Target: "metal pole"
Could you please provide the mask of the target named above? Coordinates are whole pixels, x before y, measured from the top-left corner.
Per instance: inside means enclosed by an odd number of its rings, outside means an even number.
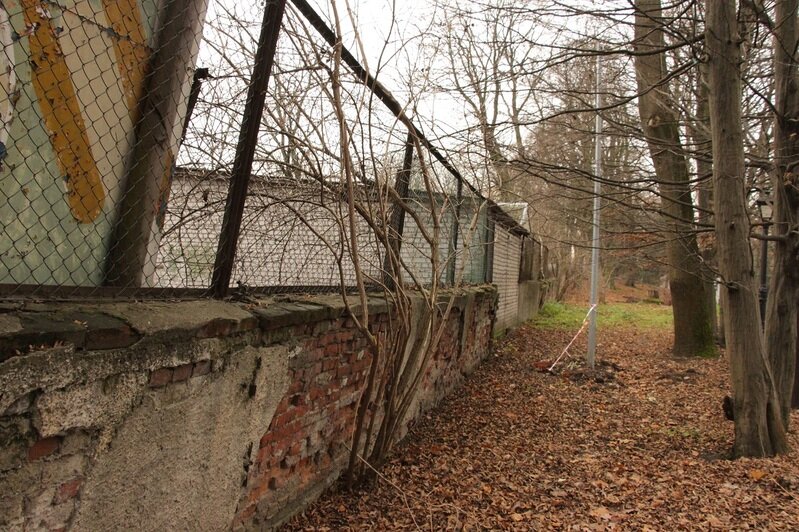
[[[254,65],[245,105],[241,129],[236,151],[220,237],[212,276],[211,289],[214,296],[220,298],[226,295],[230,282],[246,197],[264,105],[267,86],[273,62],[281,23],[287,0],[271,0],[266,3]]]
[[[388,289],[396,289],[396,281],[400,278],[399,259],[401,251],[402,237],[404,231],[405,209],[398,204],[394,204],[390,217],[387,242],[388,249],[386,249],[383,264],[383,281]],[[414,142],[413,132],[408,131],[405,148],[402,168],[397,172],[394,187],[398,196],[404,200],[408,197],[410,180],[413,160]],[[390,256],[394,253],[394,259]]]
[[[486,225],[485,240],[486,244],[485,263],[484,279],[487,284],[493,283],[493,266],[495,245],[495,229],[494,222],[491,216],[490,206],[484,205]]]
[[[185,139],[187,130],[189,125],[201,90],[202,80],[210,78],[210,73],[208,68],[197,68],[194,72],[192,85],[190,91],[188,103],[181,135],[181,143]]]
[[[163,11],[159,9],[159,23],[156,48],[148,63],[149,73],[146,78],[144,92],[139,98],[134,143],[128,156],[129,163],[125,173],[124,193],[117,211],[119,215],[107,257],[104,284],[114,286],[144,286],[154,270],[152,251],[160,236],[159,215],[168,199],[169,186],[164,183],[171,183],[173,162],[181,139],[176,139],[172,127],[179,113],[180,104],[184,101],[183,89],[188,76],[188,66],[194,64],[196,43],[201,37],[207,4],[206,0],[170,0],[163,2]]]
[[[595,104],[596,108],[595,135],[595,170],[593,208],[593,225],[591,279],[588,342],[588,349],[586,357],[586,362],[589,368],[594,368],[596,356],[597,313],[599,276],[600,214],[600,183],[602,151],[602,120],[599,110],[601,103],[600,91],[601,77],[601,70],[600,55],[596,56],[596,83]]]
[[[761,327],[765,330],[766,311],[768,295],[768,279],[767,275],[768,263],[768,241],[764,238],[761,242],[760,269],[760,280],[759,299],[760,307]],[[769,223],[763,219],[763,234],[767,237],[769,233]]]
[[[449,286],[455,286],[456,268],[459,234],[459,227],[463,189],[463,181],[457,178],[456,202],[454,212],[454,220],[452,225],[451,246],[448,267],[448,274],[447,276]]]

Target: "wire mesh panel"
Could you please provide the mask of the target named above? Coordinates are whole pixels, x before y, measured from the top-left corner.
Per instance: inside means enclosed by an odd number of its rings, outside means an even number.
[[[450,258],[450,243],[452,227],[452,219],[451,209],[442,195],[437,195],[432,203],[425,192],[418,190],[411,190],[407,201],[413,215],[409,215],[403,232],[401,253],[408,275],[423,285],[430,285],[435,276],[441,284],[447,284],[447,264]]]
[[[357,285],[347,204],[314,182],[280,182],[269,180],[252,183],[245,211],[245,226],[239,240],[233,280],[251,286],[288,288],[295,287],[337,288],[342,284],[348,287]],[[364,217],[355,214],[355,235],[360,271],[368,285],[381,278],[381,254]]]
[[[228,187],[228,177],[215,172],[178,168],[171,186],[169,203],[166,209],[163,236],[160,243],[152,285],[160,287],[178,287],[207,288],[210,284]]]
[[[461,232],[457,254],[456,271],[460,272],[460,281],[465,284],[479,284],[485,282],[486,277],[488,246],[491,245],[488,224],[488,207],[485,201],[480,198],[470,196],[462,203],[459,221]]]
[[[375,288],[401,283],[416,287],[486,282],[492,237],[488,203],[405,118],[400,120],[389,98],[373,98],[374,85],[364,84],[364,71],[337,62],[328,41],[292,7],[271,18],[277,44],[264,106],[252,104],[251,92],[264,69],[258,70],[273,2],[262,5],[238,5],[219,1],[79,0],[69,5],[25,0],[0,5],[0,189],[0,286],[3,294],[42,294],[46,286],[88,294],[149,293],[148,288],[208,290],[217,281],[220,261],[229,267],[224,289],[241,285],[267,291],[331,291],[362,285]],[[253,120],[253,105],[258,114],[249,162],[243,163],[246,123]],[[230,232],[231,215],[239,207],[241,225]],[[240,203],[230,192],[245,182]],[[234,253],[224,256],[222,249],[232,242]]]

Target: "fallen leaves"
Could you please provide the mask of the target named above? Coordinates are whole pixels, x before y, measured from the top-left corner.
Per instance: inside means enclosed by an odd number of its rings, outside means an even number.
[[[442,530],[549,530],[799,529],[799,464],[795,456],[731,461],[726,458],[732,442],[732,424],[725,421],[720,405],[728,390],[728,370],[724,359],[673,359],[669,353],[671,339],[660,331],[605,330],[600,333],[599,353],[614,373],[623,367],[615,379],[598,382],[593,378],[574,379],[543,373],[572,337],[573,331],[538,330],[527,325],[496,344],[495,354],[440,409],[422,419],[380,472],[406,495],[382,480],[353,494],[341,491],[329,494],[287,524],[287,530]],[[799,448],[796,430],[789,434],[793,449]],[[572,360],[570,367],[573,375],[581,369]],[[799,416],[794,414],[792,427],[799,426]],[[580,341],[569,351],[580,353]]]
[[[602,519],[609,520],[612,518],[612,514],[610,512],[606,507],[602,506],[591,508],[588,515]]]

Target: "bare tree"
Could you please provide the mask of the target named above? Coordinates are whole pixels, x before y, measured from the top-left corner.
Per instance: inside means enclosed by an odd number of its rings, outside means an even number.
[[[707,0],[706,42],[708,53],[709,97],[713,151],[713,175],[715,202],[715,221],[719,266],[723,284],[722,293],[727,348],[731,367],[735,424],[734,455],[739,456],[765,456],[788,451],[780,399],[764,345],[760,324],[749,237],[750,226],[746,208],[744,149],[741,110],[741,54],[734,0]]]
[[[796,20],[799,3],[795,0],[781,0],[776,2],[774,29],[774,80],[775,90],[774,113],[774,169],[772,181],[772,192],[774,200],[775,250],[766,319],[766,348],[780,402],[782,420],[786,427],[790,419],[791,399],[796,370],[797,334],[797,305],[799,301],[799,198],[797,165],[799,161],[799,73],[797,62],[797,47],[799,43],[799,25]]]
[[[703,271],[694,229],[693,211],[688,164],[682,149],[679,128],[679,116],[671,106],[665,56],[665,41],[662,28],[664,22],[660,0],[636,0],[635,42],[636,50],[635,64],[639,95],[639,108],[643,130],[649,147],[659,185],[662,205],[667,224],[672,228],[673,236],[668,245],[669,281],[672,296],[675,334],[674,354],[680,356],[711,356],[716,354],[715,341],[702,275]]]

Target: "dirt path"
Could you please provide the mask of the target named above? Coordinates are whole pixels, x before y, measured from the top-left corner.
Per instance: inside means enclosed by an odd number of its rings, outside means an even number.
[[[287,525],[286,530],[372,530],[513,529],[613,530],[740,529],[799,530],[799,452],[779,459],[730,461],[724,458],[731,445],[732,424],[723,419],[720,400],[727,392],[727,366],[723,360],[673,360],[669,355],[670,334],[660,330],[615,329],[600,335],[600,357],[619,366],[614,378],[601,384],[593,381],[576,382],[535,371],[535,362],[556,357],[572,336],[568,331],[536,330],[528,325],[497,344],[496,353],[459,392],[420,422],[381,472],[384,478],[368,492],[329,494]],[[799,449],[799,415],[794,414],[791,437],[792,448]]]

